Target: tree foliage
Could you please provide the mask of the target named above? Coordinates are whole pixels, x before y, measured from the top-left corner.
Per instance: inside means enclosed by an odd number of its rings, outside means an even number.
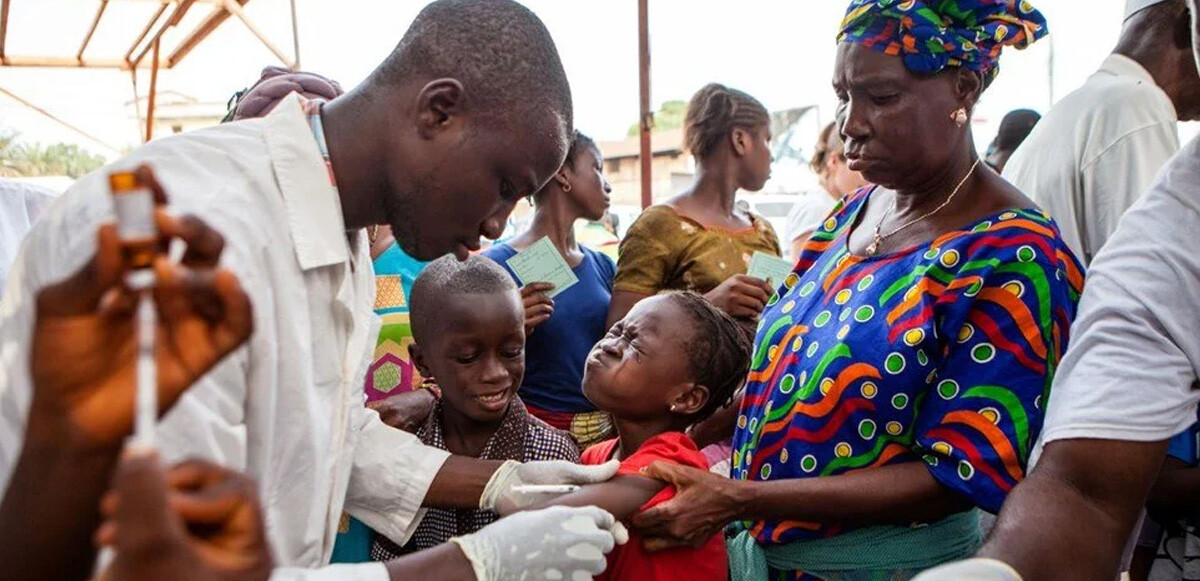
[[[36,176],[59,176],[63,175],[73,178],[78,178],[87,173],[104,165],[105,161],[103,156],[90,153],[74,144],[60,143],[47,144],[22,142],[18,141],[19,133],[0,133],[0,174],[31,177]]]
[[[660,110],[654,114],[654,131],[656,132],[683,128],[687,107],[687,102],[680,100],[664,102]],[[638,122],[629,127],[628,136],[633,137],[638,135],[640,128]]]

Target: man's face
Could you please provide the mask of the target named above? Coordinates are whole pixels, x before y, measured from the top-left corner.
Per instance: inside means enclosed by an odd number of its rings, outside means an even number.
[[[512,127],[473,124],[467,119],[458,120],[456,127],[404,148],[407,154],[397,156],[389,174],[392,189],[383,201],[386,216],[396,239],[406,253],[420,260],[431,260],[452,252],[461,260],[480,248],[480,236],[495,239],[500,236],[517,201],[539,190],[556,172],[566,154],[566,129],[556,115],[548,115],[542,120],[530,120]]]

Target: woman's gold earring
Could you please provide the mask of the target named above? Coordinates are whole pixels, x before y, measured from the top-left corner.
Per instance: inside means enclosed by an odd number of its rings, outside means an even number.
[[[958,127],[963,127],[967,124],[968,120],[968,114],[966,108],[960,108],[955,111],[951,113],[950,117]]]
[[[564,193],[568,193],[572,191],[572,186],[570,183],[566,183],[561,188]]]

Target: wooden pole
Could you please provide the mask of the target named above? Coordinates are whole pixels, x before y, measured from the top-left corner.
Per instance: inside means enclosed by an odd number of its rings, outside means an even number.
[[[298,22],[296,6],[296,0],[290,0],[291,14],[291,20],[293,36],[294,62],[294,69],[297,70],[301,67],[300,52],[300,45],[298,35]]]
[[[134,99],[133,101],[138,124],[138,135],[144,135],[145,127],[143,123],[143,119],[138,88],[137,75],[138,73],[136,69],[131,69],[130,72]]]
[[[91,40],[95,32],[108,4],[108,0],[101,0],[100,4],[93,21],[76,55],[76,60],[82,61],[83,55]]]
[[[4,62],[6,55],[5,50],[5,46],[7,34],[7,29],[9,9],[10,4],[9,0],[0,0],[0,62]]]
[[[294,70],[296,67],[271,41],[245,14],[240,5],[233,0],[226,0],[225,5],[226,10],[235,15],[257,39],[285,65]]]
[[[146,119],[145,134],[145,142],[151,141],[153,134],[155,108],[157,93],[157,81],[159,66],[160,39],[154,39],[152,46],[152,55],[151,72]]]
[[[152,18],[148,21],[144,28],[125,54],[124,61],[128,63],[132,62],[132,57],[137,48],[151,31],[154,25],[168,8],[169,5],[164,3],[159,8]]]
[[[638,4],[640,91],[640,120],[639,124],[640,140],[641,184],[641,201],[643,209],[648,207],[653,203],[652,190],[652,159],[651,132],[653,125],[653,114],[650,109],[650,60],[648,22],[648,0],[638,0]]]

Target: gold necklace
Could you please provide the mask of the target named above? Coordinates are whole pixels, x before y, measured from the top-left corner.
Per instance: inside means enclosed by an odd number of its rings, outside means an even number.
[[[881,228],[884,221],[896,208],[896,198],[893,199],[893,203],[875,225],[872,243],[865,249],[867,256],[876,256],[883,241],[913,225],[934,215],[943,209],[950,203],[972,175],[981,161],[978,157],[974,164],[943,203],[931,211],[906,223],[886,234],[881,234]]]

